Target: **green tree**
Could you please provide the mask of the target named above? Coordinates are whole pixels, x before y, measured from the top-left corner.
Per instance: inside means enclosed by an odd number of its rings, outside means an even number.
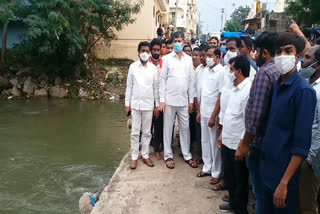
[[[242,30],[242,26],[241,21],[245,19],[249,13],[250,12],[250,8],[248,6],[244,7],[240,6],[231,14],[230,19],[225,24],[224,30],[226,31],[233,32],[238,32]]]
[[[0,65],[2,68],[5,64],[5,57],[7,41],[7,34],[9,21],[13,19],[14,17],[14,9],[17,2],[16,1],[8,0],[2,0],[2,3],[0,7],[0,25],[1,23],[3,30],[2,41],[1,58]]]
[[[288,5],[286,9],[286,11],[289,15],[293,16],[295,20],[299,23],[302,23],[307,25],[318,24],[320,23],[320,1],[318,0],[287,0]]]
[[[90,52],[94,46],[99,40],[104,39],[108,42],[116,37],[115,31],[119,31],[125,26],[133,22],[132,15],[139,12],[143,2],[134,3],[130,3],[129,0],[83,0],[79,1],[71,0],[29,0],[29,15],[23,20],[28,30],[26,38],[20,47],[22,53],[32,58],[50,71],[59,72],[72,69],[76,65],[82,62],[84,53]]]

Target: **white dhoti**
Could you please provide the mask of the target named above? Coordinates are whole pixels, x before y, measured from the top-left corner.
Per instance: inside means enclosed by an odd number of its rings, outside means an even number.
[[[153,113],[153,111],[143,111],[131,109],[132,121],[131,142],[131,156],[132,160],[137,160],[139,156],[139,151],[140,141],[139,143],[140,136],[140,132],[142,133],[141,140],[141,148],[142,158],[144,159],[148,159],[149,157],[149,148],[151,137],[151,128]]]
[[[201,140],[202,154],[202,158],[204,163],[202,171],[208,174],[211,174],[211,176],[218,179],[221,173],[221,152],[219,148],[217,147],[218,133],[215,126],[211,128],[208,126],[209,118],[201,117]]]
[[[181,149],[183,156],[185,160],[189,160],[193,158],[190,152],[190,138],[189,121],[188,106],[183,107],[179,107],[166,105],[166,109],[164,113],[164,138],[163,136],[164,142],[164,159],[166,160],[170,158],[173,158],[173,154],[171,146],[172,144],[172,139],[173,127],[175,120],[175,116],[177,115],[179,126],[179,132]]]

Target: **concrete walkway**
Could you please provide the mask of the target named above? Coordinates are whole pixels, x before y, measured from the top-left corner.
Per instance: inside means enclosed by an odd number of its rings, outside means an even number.
[[[217,206],[222,203],[221,199],[227,192],[216,192],[211,189],[212,187],[209,182],[211,177],[197,178],[196,173],[200,171],[201,167],[194,169],[187,165],[178,154],[179,149],[175,148],[175,169],[171,170],[166,167],[164,161],[158,161],[152,153],[151,157],[155,164],[153,168],[148,167],[141,161],[138,162],[138,166],[136,170],[132,170],[128,167],[130,159],[128,153],[123,159],[120,165],[112,178],[100,196],[100,199],[92,211],[92,214],[127,213],[142,214],[147,214],[151,213],[156,214],[196,214],[209,213],[216,214],[220,213]]]

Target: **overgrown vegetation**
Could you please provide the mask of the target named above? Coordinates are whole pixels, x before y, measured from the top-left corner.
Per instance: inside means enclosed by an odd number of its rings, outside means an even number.
[[[2,67],[7,67],[13,64],[16,66],[34,66],[47,72],[51,72],[61,74],[69,74],[84,67],[88,68],[94,45],[103,38],[107,44],[116,37],[115,32],[120,30],[125,26],[135,21],[131,16],[138,13],[144,0],[134,1],[137,3],[127,0],[51,0],[1,0],[5,3],[0,6],[0,21],[2,26],[8,25],[17,20],[22,20],[27,29],[27,33],[24,38],[23,42],[18,45],[1,61]],[[6,48],[2,48],[5,54]]]
[[[289,0],[287,1],[288,5],[286,9],[286,12],[294,18],[299,24],[303,24],[309,26],[313,24],[320,24],[320,1],[318,0]]]

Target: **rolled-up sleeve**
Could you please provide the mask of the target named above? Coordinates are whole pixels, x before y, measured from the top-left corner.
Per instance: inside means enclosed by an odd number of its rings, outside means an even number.
[[[291,149],[291,154],[300,156],[305,157],[308,155],[310,148],[311,144],[312,132],[312,126],[314,118],[315,113],[316,101],[316,95],[314,90],[309,88],[304,88],[297,92],[294,98],[294,103],[296,110],[296,115],[294,129],[293,145]]]

